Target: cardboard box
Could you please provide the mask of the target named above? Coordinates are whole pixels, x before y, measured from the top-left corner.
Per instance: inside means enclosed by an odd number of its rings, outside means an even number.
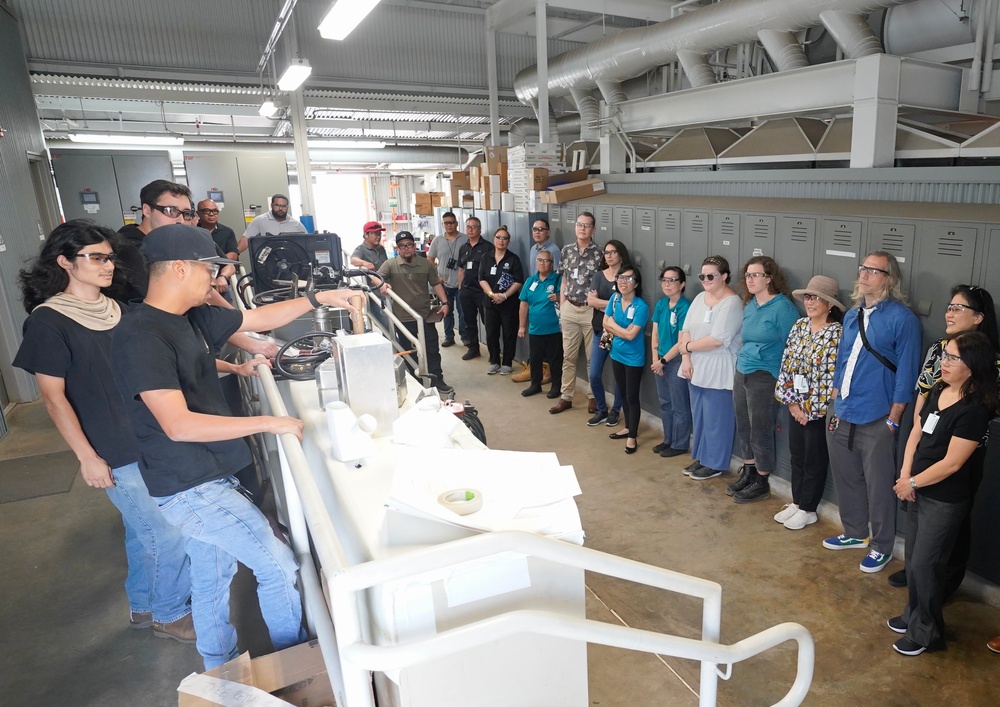
[[[413,196],[412,211],[419,215],[433,215],[433,204],[431,194],[427,193],[415,193]]]
[[[455,171],[450,173],[449,178],[452,186],[454,187],[466,189],[470,187],[471,183],[470,171]]]
[[[500,164],[508,162],[508,148],[505,146],[488,146],[485,151],[487,170],[489,174],[500,174]]]
[[[481,176],[482,172],[478,166],[474,167],[469,169],[470,180],[470,189],[479,189],[481,182]]]
[[[515,199],[513,194],[509,192],[502,192],[500,195],[500,210],[505,211],[515,211]]]
[[[605,186],[603,181],[599,179],[587,179],[582,181],[550,187],[543,195],[543,203],[548,204],[559,204],[605,193]]]
[[[458,195],[457,204],[454,205],[455,208],[475,208],[475,194],[478,193],[470,190],[459,190]]]
[[[184,679],[178,689],[178,707],[215,707],[246,703],[250,695],[259,695],[260,691],[273,695],[285,703],[299,707],[318,707],[335,704],[333,692],[318,641],[314,640],[270,655],[252,659],[245,653],[224,665],[201,674],[193,674]]]

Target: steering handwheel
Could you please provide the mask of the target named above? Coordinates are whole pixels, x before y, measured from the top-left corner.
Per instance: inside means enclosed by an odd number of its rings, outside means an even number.
[[[331,356],[333,351],[333,345],[331,339],[335,337],[335,333],[324,331],[312,331],[289,341],[280,348],[274,362],[275,367],[284,376],[289,379],[299,381],[314,380],[316,367]],[[301,352],[297,355],[288,355],[287,351],[292,348],[296,348]],[[304,370],[294,370],[300,367]]]

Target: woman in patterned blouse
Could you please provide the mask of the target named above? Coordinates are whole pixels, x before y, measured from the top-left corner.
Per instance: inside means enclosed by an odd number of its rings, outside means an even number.
[[[837,352],[842,332],[841,320],[846,307],[836,299],[839,288],[837,281],[826,276],[813,276],[806,288],[793,291],[793,296],[804,302],[807,316],[796,321],[788,337],[775,390],[775,399],[789,407],[792,423],[789,430],[789,444],[792,482],[792,500],[773,519],[791,530],[798,530],[817,521],[816,510],[824,492],[828,466],[828,453],[825,434],[825,418],[830,401]]]

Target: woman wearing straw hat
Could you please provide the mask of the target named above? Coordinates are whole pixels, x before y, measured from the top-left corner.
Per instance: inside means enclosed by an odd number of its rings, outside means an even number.
[[[837,280],[821,275],[812,277],[806,288],[793,291],[793,296],[804,303],[807,316],[796,321],[788,337],[775,390],[775,399],[788,406],[792,422],[789,431],[789,443],[791,470],[792,500],[773,519],[791,530],[798,530],[817,521],[817,508],[824,491],[828,467],[828,453],[824,425],[830,398],[837,353],[842,332],[841,321],[845,307],[836,297],[839,289]]]

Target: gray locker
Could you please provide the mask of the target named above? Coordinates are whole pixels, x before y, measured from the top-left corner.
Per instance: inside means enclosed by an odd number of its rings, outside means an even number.
[[[474,214],[481,219],[482,225],[482,234],[488,241],[492,242],[495,231],[500,227],[500,212],[495,210],[477,210]]]
[[[683,229],[681,235],[681,265],[688,277],[687,296],[692,299],[703,290],[696,276],[700,273],[701,264],[708,255],[708,232],[710,220],[710,212],[706,210],[699,210],[685,209],[683,213]]]
[[[633,263],[640,269],[643,287],[643,298],[652,307],[655,302],[662,294],[657,280],[658,272],[655,253],[657,209],[653,207],[635,207],[635,213],[633,239],[634,243],[632,251]]]
[[[772,215],[754,214],[748,214],[744,221],[743,243],[741,253],[742,264],[746,262],[752,257],[759,256],[768,256],[774,258],[775,244],[776,217]]]
[[[578,205],[574,204],[564,204],[562,209],[563,227],[563,234],[564,242],[559,243],[560,247],[576,242],[575,226],[578,210]]]
[[[823,218],[817,265],[817,272],[837,279],[840,286],[841,302],[850,307],[850,296],[858,274],[858,267],[864,255],[864,220]]]
[[[595,242],[603,246],[609,240],[615,237],[613,234],[614,208],[612,205],[597,204],[593,206],[592,211],[596,219],[594,237]]]
[[[614,209],[613,238],[622,242],[631,254],[634,244],[634,217],[635,211],[633,206],[624,206],[616,205]]]
[[[816,219],[812,217],[798,216],[783,216],[778,219],[775,237],[775,251],[778,255],[776,259],[785,274],[790,290],[804,288],[814,273],[816,253]]]
[[[52,164],[66,220],[87,219],[116,231],[124,225],[123,210],[116,179],[112,156],[104,155],[58,153],[53,155]]]
[[[902,275],[904,292],[916,294],[915,283],[912,282],[914,243],[916,224],[912,222],[906,222],[879,220],[872,219],[869,223],[869,241],[868,250],[879,250],[887,252],[895,257],[899,265]]]
[[[680,209],[658,208],[657,213],[655,253],[657,276],[663,268],[672,265],[679,265],[681,261],[681,213]]]
[[[742,214],[734,212],[715,211],[712,216],[709,243],[709,255],[720,255],[727,259],[733,272],[735,286],[741,287],[743,283],[735,283],[738,278],[745,260],[741,260],[740,238]]]
[[[562,205],[553,204],[548,206],[548,219],[550,223],[550,237],[560,248],[566,244],[564,234],[563,236],[564,225],[562,221]]]
[[[944,336],[945,323],[944,319],[945,309],[950,300],[950,291],[955,285],[973,283],[976,247],[982,228],[977,225],[960,225],[934,221],[918,223],[919,241],[915,271],[919,280],[911,285],[911,306],[921,319],[925,344]]]
[[[173,181],[173,172],[169,157],[166,152],[150,154],[115,154],[112,158],[119,190],[119,196],[123,212],[129,212],[132,205],[141,206],[139,195],[142,187],[155,180],[162,179]],[[141,214],[136,214],[137,222]]]

